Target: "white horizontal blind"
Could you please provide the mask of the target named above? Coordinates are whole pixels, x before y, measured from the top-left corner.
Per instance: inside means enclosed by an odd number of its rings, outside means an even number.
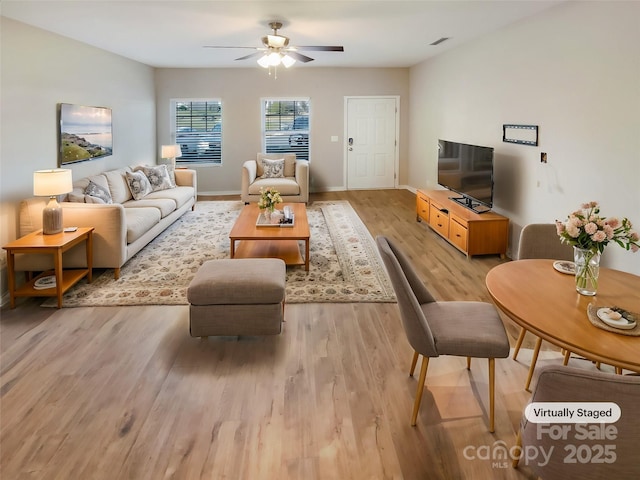
[[[222,105],[220,99],[207,99],[203,100],[172,100],[172,132],[176,142],[181,148],[182,156],[176,159],[176,164],[202,164],[206,163],[221,164],[222,138]]]
[[[263,99],[263,145],[265,153],[295,153],[298,159],[309,160],[310,106],[309,99],[275,99]]]

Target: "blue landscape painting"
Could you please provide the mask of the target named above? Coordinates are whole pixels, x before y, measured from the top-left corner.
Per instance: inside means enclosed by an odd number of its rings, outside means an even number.
[[[112,155],[113,148],[112,127],[112,114],[110,108],[85,106],[61,103],[59,111],[60,125],[59,144],[60,164],[66,164]]]

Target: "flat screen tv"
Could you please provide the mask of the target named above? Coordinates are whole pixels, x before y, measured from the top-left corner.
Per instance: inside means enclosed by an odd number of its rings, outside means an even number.
[[[448,141],[439,139],[438,146],[438,184],[460,195],[460,197],[453,196],[451,198],[466,207],[479,213],[487,211],[493,206],[493,148]]]

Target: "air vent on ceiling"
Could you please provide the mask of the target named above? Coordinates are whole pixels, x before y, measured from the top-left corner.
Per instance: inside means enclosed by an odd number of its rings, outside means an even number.
[[[431,46],[435,46],[440,44],[444,42],[449,39],[451,38],[449,37],[443,37],[439,39],[430,44]]]

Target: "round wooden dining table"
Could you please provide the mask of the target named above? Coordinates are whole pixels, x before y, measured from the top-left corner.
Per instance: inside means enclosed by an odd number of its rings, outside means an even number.
[[[604,330],[593,325],[587,316],[587,308],[591,303],[598,307],[619,307],[640,315],[640,277],[633,274],[606,268],[600,268],[597,296],[582,296],[575,290],[575,276],[556,271],[553,267],[553,260],[532,259],[508,262],[495,267],[486,275],[486,285],[490,295],[497,306],[517,324],[550,343],[591,360],[640,373],[640,336],[631,336]],[[535,365],[535,359],[531,365],[527,388]]]

